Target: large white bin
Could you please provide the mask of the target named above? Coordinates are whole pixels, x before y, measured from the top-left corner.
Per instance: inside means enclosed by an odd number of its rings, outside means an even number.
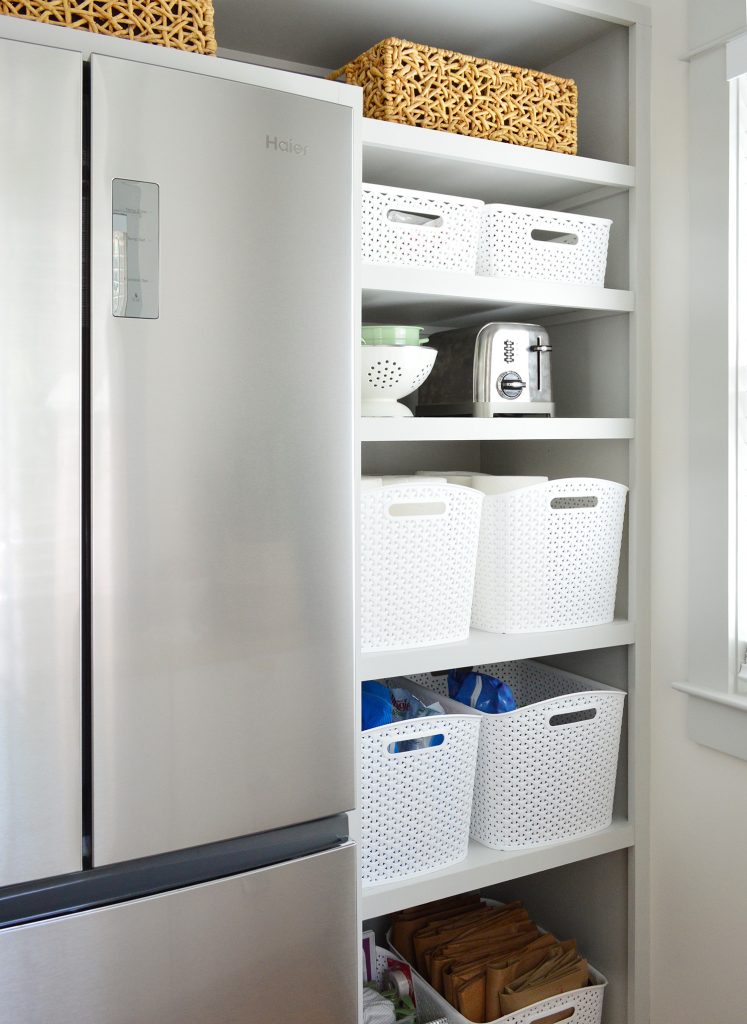
[[[548,1018],[558,1014],[573,1024],[601,1024],[605,989],[608,983],[603,975],[589,964],[589,986],[543,1000],[513,1013],[504,1015],[488,1024],[540,1024]],[[472,1024],[417,972],[411,964],[414,991],[419,1022],[445,1021],[449,1024]],[[389,932],[386,938],[394,954],[400,959],[405,960],[392,944]],[[488,904],[494,906],[503,905],[493,900],[484,900]]]
[[[476,669],[510,684],[519,708],[511,713],[489,714],[470,709],[481,721],[470,834],[482,844],[496,849],[517,850],[579,838],[607,828],[611,824],[625,692],[530,660],[483,665]],[[426,689],[413,690],[427,703],[448,693],[446,674],[422,674],[410,677],[406,685],[418,684]]]
[[[361,495],[360,612],[361,651],[367,652],[419,647],[461,641],[469,636],[474,579],[483,495],[471,488],[443,483],[431,483],[425,480],[364,490]]]
[[[611,481],[583,478],[559,479],[501,494],[487,494],[483,503],[471,625],[479,629],[500,633],[519,633],[584,627],[613,621],[627,487]]]
[[[361,868],[363,885],[370,885],[429,872],[458,862],[467,856],[480,721],[468,708],[445,697],[438,697],[447,714],[400,722],[363,731],[361,737]],[[420,738],[441,739],[440,744],[415,750],[395,751],[395,743]]]

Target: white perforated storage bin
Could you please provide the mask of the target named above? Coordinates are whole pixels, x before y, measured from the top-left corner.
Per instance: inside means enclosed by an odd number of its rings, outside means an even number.
[[[480,216],[484,203],[479,200],[363,183],[361,241],[363,263],[436,269],[474,274],[480,230]]]
[[[386,973],[389,969],[388,962],[391,960],[402,960],[400,955],[386,948],[376,946],[376,978],[380,985]],[[416,1007],[415,1021],[419,1024],[449,1024],[448,1019],[442,1016],[435,1018]],[[402,1024],[409,1024],[410,1016],[401,1018]]]
[[[496,633],[519,633],[584,627],[613,621],[627,487],[612,481],[572,477],[484,497],[472,616],[473,627]]]
[[[558,1018],[573,1024],[601,1024],[603,1007],[604,991],[607,985],[607,979],[589,964],[590,984],[586,987],[543,1000],[513,1013],[504,1015],[488,1024],[540,1024],[555,1015],[564,1015]],[[420,1023],[445,1020],[448,1024],[472,1024],[419,974],[411,966],[418,1018]],[[390,947],[398,958],[403,959],[394,946]],[[500,906],[489,899],[488,904]]]
[[[518,710],[495,715],[474,711],[480,718],[480,739],[470,833],[485,846],[505,850],[520,849],[579,838],[607,828],[611,823],[625,692],[530,660],[489,664],[475,669],[509,683],[516,699]],[[416,691],[427,703],[447,693],[447,675],[420,674],[407,681],[426,687]]]
[[[434,484],[426,481],[374,488],[361,493],[360,569],[360,588],[361,650],[367,652],[409,648],[460,641],[468,637],[483,494],[470,488],[442,483]]]
[[[469,831],[480,723],[479,716],[446,697],[438,697],[447,714],[400,722],[363,731],[361,735],[361,856],[363,885],[370,885],[429,872],[458,862],[467,856]],[[427,737],[443,739],[438,745],[398,752],[392,748],[401,741]]]
[[[483,208],[477,263],[477,275],[604,286],[609,234],[612,222],[607,219],[501,204],[490,204]]]

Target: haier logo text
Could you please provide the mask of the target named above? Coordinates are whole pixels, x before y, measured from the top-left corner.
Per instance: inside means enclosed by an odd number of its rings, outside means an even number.
[[[303,145],[296,142],[292,139],[284,139],[266,134],[266,148],[285,153],[301,156],[306,156],[308,151],[308,145]]]

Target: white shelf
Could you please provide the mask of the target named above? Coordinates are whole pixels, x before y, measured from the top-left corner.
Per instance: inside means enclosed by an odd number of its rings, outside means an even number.
[[[520,417],[496,417],[492,418],[458,417],[416,417],[408,418],[362,417],[359,436],[363,442],[453,441],[613,439],[631,439],[635,437],[634,420],[625,418],[555,418],[527,415]]]
[[[581,839],[521,851],[496,851],[471,840],[466,859],[450,867],[412,878],[363,888],[362,907],[362,918],[366,920],[393,913],[404,908],[485,887],[634,846],[634,832],[632,824],[624,820],[614,820],[609,829]]]
[[[363,123],[363,180],[372,183],[470,197],[489,202],[499,202],[546,208],[559,203],[567,208],[569,200],[585,196],[594,198],[635,187],[635,169],[631,166],[462,136],[451,133],[389,123],[366,118]]]
[[[616,619],[610,624],[565,630],[556,630],[522,634],[498,634],[472,629],[467,640],[456,643],[395,651],[359,654],[358,669],[360,679],[379,679],[459,667],[538,657],[631,644],[635,638],[635,626],[627,620]]]
[[[363,306],[363,319],[373,322],[413,323],[421,325],[427,329],[449,326],[449,322],[462,323],[494,316],[501,320],[530,321],[565,312],[587,310],[605,313],[623,313],[633,311],[635,305],[632,291],[551,282],[542,282],[486,277],[443,271],[364,264],[362,268]]]

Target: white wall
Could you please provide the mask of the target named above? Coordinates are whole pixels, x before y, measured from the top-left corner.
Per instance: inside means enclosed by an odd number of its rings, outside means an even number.
[[[743,0],[692,0],[689,23],[685,0],[652,0],[654,23],[652,193],[653,225],[653,414],[652,625],[653,629],[652,702],[652,1024],[745,1024],[747,1020],[747,967],[744,948],[747,929],[747,763],[694,744],[686,734],[686,697],[670,689],[671,681],[687,679],[688,617],[688,290],[687,64],[682,60],[691,46],[714,40],[745,21]],[[718,344],[719,338],[702,338],[705,370],[709,345]]]
[[[745,25],[746,7],[745,0],[690,0],[688,7],[688,50],[692,52],[726,37],[734,32],[743,30]],[[653,4],[657,9],[662,6],[657,0],[653,0]]]

